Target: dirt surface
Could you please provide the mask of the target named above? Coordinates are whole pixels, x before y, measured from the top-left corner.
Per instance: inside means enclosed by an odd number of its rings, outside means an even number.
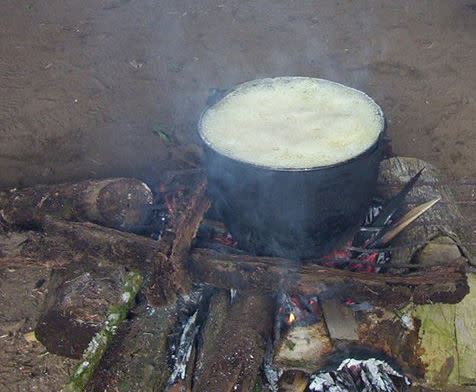
[[[452,179],[476,179],[475,138],[476,108],[474,66],[476,62],[476,2],[472,0],[367,1],[303,0],[290,1],[126,0],[3,0],[0,20],[0,187],[56,182],[80,178],[133,175],[147,180],[166,168],[186,166],[195,159],[195,148],[183,146],[196,141],[195,125],[211,88],[228,88],[240,82],[264,76],[301,75],[328,78],[366,91],[384,108],[395,154],[427,159]],[[35,324],[42,295],[35,286],[48,275],[28,270],[28,274],[1,270],[0,364],[0,389],[7,391],[58,391],[72,364],[67,360],[47,354],[38,343],[27,342],[23,337]],[[454,188],[461,199],[475,198],[476,186]],[[468,217],[476,217],[472,205],[466,205],[463,210]]]

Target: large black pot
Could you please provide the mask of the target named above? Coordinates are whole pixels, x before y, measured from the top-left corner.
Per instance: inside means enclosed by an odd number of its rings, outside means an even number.
[[[206,157],[205,162],[209,183],[209,194],[215,209],[222,217],[233,237],[238,241],[239,247],[258,255],[266,255],[301,259],[317,257],[326,253],[342,244],[351,237],[362,221],[368,209],[375,189],[379,163],[382,155],[384,130],[378,140],[364,152],[354,158],[334,165],[305,169],[277,169],[258,166],[230,158],[219,153],[202,137],[200,120],[199,133],[205,145]]]

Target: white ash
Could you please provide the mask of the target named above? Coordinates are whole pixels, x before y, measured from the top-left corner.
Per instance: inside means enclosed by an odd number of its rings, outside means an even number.
[[[231,288],[230,291],[230,303],[233,304],[237,296],[238,292],[236,289]]]
[[[170,354],[169,358],[172,371],[168,381],[169,387],[181,379],[185,379],[188,364],[196,338],[200,329],[201,318],[201,313],[205,310],[204,305],[207,301],[203,299],[208,297],[208,289],[203,285],[197,285],[189,294],[179,298],[178,310],[181,315],[180,320],[173,338],[169,345]]]
[[[367,226],[371,224],[379,214],[383,208],[382,205],[377,205],[375,204],[370,207],[368,212],[365,218],[364,222],[364,226]]]
[[[411,314],[410,313],[406,313],[402,315],[400,319],[402,323],[403,326],[409,330],[413,330],[415,329],[414,320]]]
[[[271,340],[268,340],[265,354],[263,364],[263,372],[267,382],[267,386],[270,392],[278,392],[278,382],[280,378],[284,371],[280,369],[273,365],[273,356],[274,346]]]
[[[326,372],[311,376],[311,382],[309,386],[309,391],[320,392],[387,392],[392,392],[407,391],[411,384],[409,379],[395,370],[387,362],[373,358],[365,360],[358,360],[350,358],[342,362],[336,371]],[[397,390],[395,383],[397,379],[400,385]]]
[[[198,309],[189,319],[185,325],[181,336],[179,346],[176,354],[172,356],[172,360],[174,361],[174,365],[172,373],[167,384],[171,385],[175,383],[177,379],[185,379],[187,365],[191,354],[193,344],[196,336],[199,330],[199,326],[196,325]]]

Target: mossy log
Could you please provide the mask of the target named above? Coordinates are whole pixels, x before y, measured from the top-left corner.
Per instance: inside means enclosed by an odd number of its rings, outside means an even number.
[[[101,330],[93,337],[84,353],[81,361],[73,373],[68,384],[64,388],[64,392],[83,392],[90,381],[96,368],[122,323],[125,319],[130,309],[135,302],[135,298],[142,284],[142,276],[136,272],[128,272],[124,277],[124,284],[121,296],[116,305],[110,307],[108,311],[106,320]]]

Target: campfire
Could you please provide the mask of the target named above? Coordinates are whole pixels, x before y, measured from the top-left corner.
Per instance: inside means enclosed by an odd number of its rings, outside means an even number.
[[[171,172],[150,187],[136,180],[123,179],[14,190],[1,194],[3,238],[2,266],[41,264],[52,269],[42,313],[34,335],[49,351],[80,361],[64,390],[126,390],[207,391],[407,391],[411,385],[442,385],[475,381],[462,362],[464,350],[457,364],[431,355],[431,341],[437,341],[436,331],[426,327],[433,314],[426,308],[439,303],[447,307],[464,305],[468,291],[468,255],[454,230],[460,215],[447,189],[439,183],[437,171],[426,163],[414,159],[392,158],[382,161],[376,198],[361,226],[340,248],[314,259],[298,260],[256,255],[244,250],[209,207],[204,174],[199,171]],[[460,345],[466,337],[456,328]],[[7,246],[14,238],[18,246]],[[107,187],[107,192],[90,191]],[[447,369],[443,376],[436,369]],[[456,365],[459,379],[453,374]]]

